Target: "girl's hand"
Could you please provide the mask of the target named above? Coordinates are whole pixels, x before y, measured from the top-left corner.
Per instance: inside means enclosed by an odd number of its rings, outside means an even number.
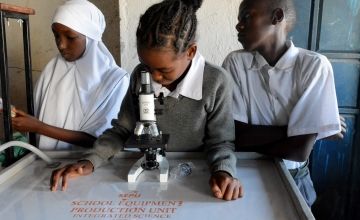
[[[16,114],[16,117],[12,118],[12,125],[15,130],[22,132],[33,132],[37,133],[39,129],[43,124],[43,123],[36,118],[22,111],[17,109],[13,109],[13,110]]]
[[[80,161],[76,163],[67,165],[63,167],[53,171],[50,182],[50,190],[52,191],[56,191],[58,187],[60,180],[61,179],[62,179],[61,184],[61,190],[64,191],[67,189],[68,183],[68,179],[71,178],[88,175],[92,173],[94,168],[91,162],[87,160],[83,160],[85,161]]]
[[[227,172],[220,171],[213,174],[212,175],[209,181],[210,186],[213,193],[216,198],[227,200],[235,200],[243,196],[243,189],[239,180],[230,176]]]

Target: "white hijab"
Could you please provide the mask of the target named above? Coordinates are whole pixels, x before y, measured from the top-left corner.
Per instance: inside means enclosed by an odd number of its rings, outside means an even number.
[[[129,85],[129,76],[124,70],[117,66],[111,54],[101,40],[102,34],[106,26],[103,14],[96,6],[86,0],[70,0],[58,8],[53,19],[53,23],[60,23],[86,36],[86,49],[82,57],[73,62],[68,62],[59,54],[48,63],[38,81],[35,87],[35,113],[39,120],[54,126],[66,129],[85,132],[97,138],[105,129],[111,127],[110,123],[111,119],[116,118],[117,113],[120,109],[120,105]],[[46,150],[71,149],[71,144],[40,135],[38,141],[39,147]]]

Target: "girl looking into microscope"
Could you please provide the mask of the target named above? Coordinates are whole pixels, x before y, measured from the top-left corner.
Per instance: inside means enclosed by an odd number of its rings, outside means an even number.
[[[234,126],[231,109],[231,84],[224,69],[207,62],[198,50],[195,37],[197,25],[196,11],[200,8],[202,0],[166,0],[152,6],[141,16],[136,34],[137,40],[137,49],[140,63],[133,72],[130,82],[130,86],[121,107],[117,120],[112,121],[113,127],[105,131],[94,144],[94,149],[79,162],[64,167],[54,171],[51,180],[51,190],[55,192],[62,177],[62,191],[67,188],[69,177],[87,175],[113,157],[115,153],[122,149],[127,139],[133,134],[136,123],[139,119],[136,100],[138,96],[140,84],[139,76],[142,69],[150,72],[152,79],[152,86],[157,96],[161,91],[164,95],[164,106],[163,113],[157,116],[157,124],[162,132],[170,135],[167,151],[179,151],[183,152],[200,151],[206,151],[211,177],[209,182],[211,190],[214,196],[220,199],[231,200],[237,199],[243,195],[242,186],[236,178],[236,158],[234,154]]]

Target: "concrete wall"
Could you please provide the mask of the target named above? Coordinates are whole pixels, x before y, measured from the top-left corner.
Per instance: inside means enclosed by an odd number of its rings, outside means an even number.
[[[197,13],[199,22],[198,31],[198,44],[201,52],[207,60],[216,64],[220,65],[227,54],[231,51],[241,48],[241,44],[237,42],[237,34],[235,28],[237,21],[237,16],[238,10],[241,0],[204,0],[203,4]],[[138,23],[140,15],[144,13],[149,6],[160,1],[161,0],[119,0],[120,4],[120,12],[121,56],[122,66],[127,70],[131,72],[138,62],[138,59],[136,51],[136,41],[135,33]]]
[[[57,50],[55,45],[50,27],[52,15],[57,6],[63,2],[59,0],[49,1],[43,0],[39,1],[33,0],[29,1],[21,0],[6,0],[1,2],[15,5],[34,8],[36,11],[36,15],[30,16],[30,32],[32,56],[33,76],[35,81],[48,61],[55,55]],[[20,108],[26,110],[26,102],[24,71],[22,35],[22,30],[20,25],[13,19],[9,19],[9,26],[6,27],[7,38],[8,60],[10,80],[10,85],[11,103]]]

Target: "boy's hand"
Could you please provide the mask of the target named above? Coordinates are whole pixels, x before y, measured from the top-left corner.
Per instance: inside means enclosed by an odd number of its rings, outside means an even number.
[[[37,133],[42,124],[43,123],[36,118],[20,110],[16,109],[12,110],[16,113],[16,117],[12,118],[12,125],[15,130],[22,132],[33,132]]]
[[[243,196],[243,190],[240,181],[237,179],[232,177],[227,173],[222,171],[218,171],[212,175],[209,181],[210,186],[213,193],[216,198],[227,200],[235,200]]]
[[[345,129],[347,128],[346,121],[344,117],[340,115],[341,127],[341,132],[339,133],[340,135],[338,136],[342,139],[343,139],[345,135],[347,130]]]
[[[339,115],[341,124],[341,131],[338,133],[334,135],[324,138],[326,140],[339,140],[343,139],[345,135],[347,130],[346,129],[347,127],[345,119],[343,116]]]
[[[68,179],[71,178],[75,177],[88,175],[92,173],[94,168],[91,162],[86,160],[72,164],[66,165],[66,166],[53,171],[50,182],[50,190],[52,191],[56,191],[61,178],[62,178],[62,186],[60,190],[65,191],[68,185]]]

